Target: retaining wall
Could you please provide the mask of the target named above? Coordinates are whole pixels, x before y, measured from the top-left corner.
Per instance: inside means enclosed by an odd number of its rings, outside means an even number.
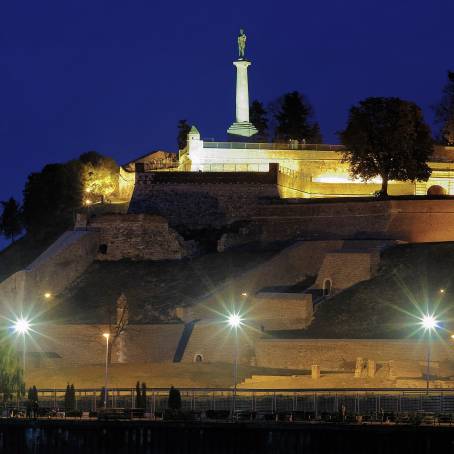
[[[409,361],[426,362],[427,344],[417,339],[413,340],[380,340],[334,339],[260,339],[256,342],[255,350],[257,365],[263,367],[267,367],[295,369],[310,369],[312,364],[319,364],[322,370],[329,370],[336,371],[351,370],[354,366],[357,357],[374,360],[378,363],[382,362],[405,360]],[[431,346],[431,361],[445,361],[454,359],[454,350],[442,342],[433,342]]]

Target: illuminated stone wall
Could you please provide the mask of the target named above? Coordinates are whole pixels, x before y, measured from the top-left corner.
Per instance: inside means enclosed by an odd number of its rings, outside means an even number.
[[[262,225],[262,241],[272,241],[296,238],[317,239],[348,239],[359,238],[393,239],[414,242],[454,241],[454,206],[452,200],[395,200],[390,201],[349,202],[309,204],[266,204],[261,209],[261,218],[256,220]]]
[[[99,241],[100,247],[97,256],[97,260],[120,260],[124,259],[139,260],[169,260],[180,259],[192,253],[192,243],[187,242],[175,231],[168,226],[168,221],[159,216],[144,214],[108,214],[92,218],[88,227],[99,232]]]
[[[334,371],[351,370],[354,366],[357,356],[366,359],[372,359],[379,363],[395,360],[401,360],[421,362],[426,362],[427,348],[426,344],[417,340],[381,340],[329,339],[260,339],[256,342],[255,349],[257,366],[290,369],[310,369],[312,364],[319,364],[322,370],[330,370]],[[441,342],[433,342],[431,350],[431,361],[445,361],[454,359],[454,351],[447,349],[445,344]]]

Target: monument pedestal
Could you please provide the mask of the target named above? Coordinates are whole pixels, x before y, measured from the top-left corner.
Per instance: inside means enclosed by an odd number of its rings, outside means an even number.
[[[250,137],[258,132],[254,125],[249,120],[249,106],[248,83],[248,75],[247,70],[251,63],[250,61],[244,59],[240,59],[233,62],[233,63],[237,70],[236,87],[236,121],[231,125],[227,131],[228,134],[232,136],[245,137]]]
[[[246,122],[236,122],[234,123],[228,128],[227,133],[230,135],[248,137],[255,135],[258,131],[254,125],[248,121]]]

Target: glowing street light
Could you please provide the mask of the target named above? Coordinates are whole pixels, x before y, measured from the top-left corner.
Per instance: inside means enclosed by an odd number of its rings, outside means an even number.
[[[16,320],[13,324],[13,329],[15,333],[22,336],[23,342],[23,373],[25,373],[26,359],[26,337],[25,337],[29,332],[31,328],[30,322],[26,319],[22,317],[21,317],[16,319]]]
[[[46,299],[50,299],[52,296],[53,295],[49,292],[45,292],[44,294],[44,298]]]
[[[107,396],[108,376],[108,359],[109,343],[110,333],[103,333],[103,336],[106,340],[106,347],[105,368],[105,375],[104,396],[104,408],[107,408]]]
[[[431,336],[432,331],[435,331],[439,326],[439,322],[433,314],[425,314],[421,319],[421,325],[424,330],[427,334],[427,357],[426,380],[426,390],[428,394],[429,389],[430,367],[430,356],[431,352],[430,348]]]
[[[234,417],[236,404],[237,385],[238,365],[238,358],[239,354],[238,347],[238,328],[242,323],[242,319],[239,313],[233,313],[228,316],[228,323],[231,328],[235,330],[235,347],[234,370],[233,396],[232,407],[232,417]]]

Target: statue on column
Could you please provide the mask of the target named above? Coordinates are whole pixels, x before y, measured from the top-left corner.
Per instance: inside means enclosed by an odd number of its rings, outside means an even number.
[[[245,50],[246,42],[246,36],[243,29],[240,29],[240,32],[238,36],[238,45],[239,59],[244,59]]]

